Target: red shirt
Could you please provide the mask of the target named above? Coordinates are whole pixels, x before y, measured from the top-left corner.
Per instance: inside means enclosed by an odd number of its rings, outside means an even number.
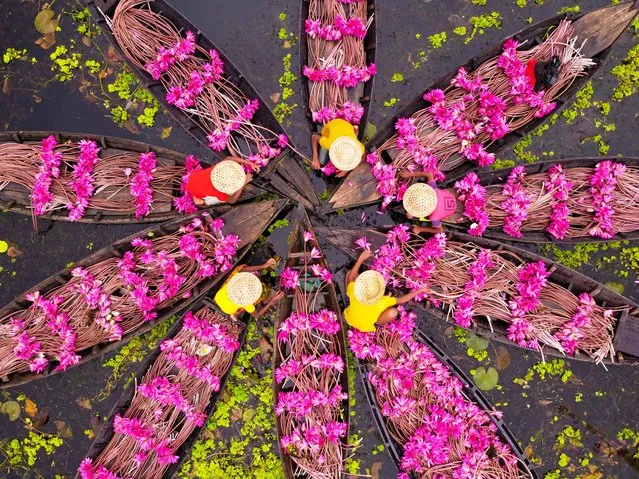
[[[214,167],[213,166],[205,169],[194,171],[190,174],[187,182],[186,189],[187,192],[196,198],[201,199],[208,197],[215,197],[222,202],[227,202],[229,197],[227,194],[220,192],[213,187],[210,177],[212,171]]]
[[[536,65],[538,60],[532,59],[527,63],[526,67],[525,74],[531,86],[534,87],[536,83],[535,68]]]

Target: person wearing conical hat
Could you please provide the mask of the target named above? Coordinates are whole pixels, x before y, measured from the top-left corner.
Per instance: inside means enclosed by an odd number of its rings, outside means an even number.
[[[405,191],[402,201],[408,219],[429,219],[432,227],[425,227],[417,225],[413,225],[413,232],[417,234],[424,233],[438,233],[443,231],[442,220],[450,222],[463,221],[464,204],[457,199],[456,192],[452,189],[439,189],[431,172],[413,172],[403,171],[400,176],[405,179],[425,177],[429,183],[414,183]]]
[[[313,133],[311,137],[313,155],[312,162],[312,167],[317,170],[328,165],[329,161],[336,168],[336,177],[342,177],[359,165],[365,152],[365,147],[357,138],[358,127],[341,118],[337,118],[328,122],[322,129],[321,135]]]
[[[205,205],[212,206],[221,203],[233,204],[238,200],[246,186],[253,178],[251,174],[246,175],[242,165],[247,165],[251,167],[255,173],[259,171],[259,166],[246,160],[234,157],[227,157],[222,161],[208,168],[191,172],[186,185],[186,191],[192,195],[194,203],[199,206]]]
[[[284,297],[284,293],[279,292],[272,297],[260,310],[256,312],[256,306],[265,299],[264,286],[256,274],[265,269],[273,267],[276,263],[275,259],[271,258],[266,263],[256,266],[252,266],[240,265],[233,271],[215,295],[214,300],[218,307],[225,313],[236,319],[245,311],[253,316],[257,318],[261,317],[265,312]]]
[[[372,332],[376,330],[375,325],[383,326],[398,317],[399,310],[395,307],[406,303],[427,290],[419,290],[397,298],[385,294],[386,283],[383,276],[376,271],[369,270],[359,274],[359,270],[364,262],[373,255],[370,251],[364,250],[353,268],[347,273],[345,281],[346,291],[349,303],[344,312],[344,317],[348,325],[363,332]]]

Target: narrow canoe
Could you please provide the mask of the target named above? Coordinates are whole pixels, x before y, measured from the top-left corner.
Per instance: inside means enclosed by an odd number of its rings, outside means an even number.
[[[639,218],[636,218],[636,229],[632,230],[626,226],[626,232],[618,232],[613,238],[604,239],[586,234],[577,237],[558,239],[544,230],[530,230],[522,229],[523,238],[515,238],[505,233],[502,228],[496,226],[487,228],[482,236],[499,241],[512,241],[537,244],[551,242],[555,243],[572,244],[586,241],[591,242],[619,240],[632,240],[639,239]],[[593,169],[597,164],[607,160],[623,164],[629,167],[639,167],[639,158],[634,157],[610,158],[596,157],[592,158],[579,158],[555,160],[548,160],[525,166],[525,176],[546,173],[553,165],[560,165],[565,173],[569,173],[570,169],[581,168]],[[499,187],[505,183],[513,168],[505,168],[507,169],[481,171],[477,175],[482,186],[487,186]],[[446,228],[451,228],[461,232],[467,231],[469,225],[444,221]],[[462,179],[461,175],[450,176],[440,187],[445,188],[451,188],[457,180]]]
[[[464,386],[464,394],[468,400],[472,401],[488,415],[496,427],[499,438],[509,447],[518,460],[520,470],[533,479],[538,479],[538,475],[517,441],[502,419],[495,414],[495,409],[489,402],[482,393],[452,359],[441,350],[427,335],[416,329],[414,333],[415,340],[426,345],[433,354]],[[362,383],[365,397],[371,409],[372,415],[386,449],[395,465],[399,469],[403,454],[403,448],[391,435],[386,425],[386,421],[377,402],[374,387],[368,379],[370,370],[368,363],[358,362],[357,367]]]
[[[586,40],[582,55],[592,58],[595,63],[584,75],[575,79],[571,87],[555,100],[557,104],[556,112],[569,105],[574,101],[575,95],[589,81],[595,76],[609,55],[612,46],[634,18],[639,8],[639,4],[630,2],[598,9],[585,13],[559,15],[523,30],[511,37],[525,43],[527,48],[531,48],[540,43],[545,34],[562,20],[567,18],[573,21],[573,25],[579,44]],[[357,207],[378,202],[381,198],[376,188],[377,180],[373,177],[368,164],[363,163],[345,178],[329,201],[333,210]],[[396,133],[395,124],[399,118],[411,117],[414,113],[430,105],[423,98],[423,94],[434,89],[445,89],[457,73],[457,69],[431,85],[415,99],[404,107],[398,113],[384,128],[380,129],[367,145],[368,150],[373,152]],[[490,153],[498,153],[530,132],[546,121],[547,116],[530,122],[520,129],[511,132],[487,148]],[[505,39],[463,65],[468,72],[472,72],[480,65],[490,59],[500,55]],[[467,162],[455,170],[455,174],[461,174],[477,168],[475,163]],[[391,161],[389,156],[386,161]]]
[[[129,188],[101,187],[96,183],[96,192],[93,198],[103,200],[108,198],[124,202],[131,202],[131,211],[127,214],[102,208],[87,208],[85,216],[77,221],[90,223],[113,224],[147,223],[168,221],[184,216],[175,207],[172,200],[181,195],[180,186],[185,170],[185,155],[165,148],[152,146],[145,143],[120,138],[76,133],[56,133],[40,131],[18,131],[14,132],[0,132],[0,160],[3,154],[3,145],[23,145],[39,149],[41,140],[53,134],[59,145],[72,147],[82,140],[95,141],[101,149],[99,156],[101,162],[107,163],[110,158],[127,159],[135,166],[141,153],[155,152],[159,168],[167,168],[174,176],[172,180],[161,186],[161,194],[156,194],[149,214],[139,219],[135,216],[134,198],[130,195]],[[10,211],[31,216],[31,190],[24,185],[13,182],[4,183],[0,180],[0,207]],[[264,195],[267,191],[255,185],[248,185],[238,203]],[[67,210],[63,208],[49,211],[43,218],[59,221],[69,221]],[[12,178],[10,171],[4,171],[0,176],[3,180]],[[122,181],[126,183],[125,173],[122,169]]]
[[[192,23],[170,4],[164,0],[153,0],[146,3],[149,8],[169,20],[182,34],[187,31],[196,33],[196,43],[205,50],[215,49],[224,63],[224,76],[250,99],[257,99],[260,106],[253,118],[254,122],[278,134],[284,134],[284,130],[266,104],[248,80],[218,48]],[[148,72],[138,67],[130,61],[119,46],[108,25],[118,5],[120,0],[84,0],[92,15],[122,59],[142,83],[167,110],[183,128],[187,130],[193,137],[208,148],[207,135],[200,124],[191,116],[166,101],[166,91],[160,82],[154,80]],[[279,157],[271,160],[268,166],[260,172],[261,180],[257,182],[258,186],[269,187],[312,210],[320,202],[301,158],[291,148],[286,148]],[[212,152],[212,156],[219,157],[216,153]]]
[[[605,364],[639,364],[639,305],[596,281],[580,273],[551,260],[522,249],[487,239],[474,237],[464,233],[450,232],[450,240],[475,245],[482,248],[513,253],[525,262],[543,261],[551,273],[548,281],[563,287],[575,294],[589,293],[599,305],[605,308],[620,308],[614,331],[613,346],[616,353],[614,362],[609,359],[604,361]],[[386,235],[380,231],[372,229],[351,230],[339,229],[317,228],[317,233],[351,258],[357,258],[360,254],[355,248],[355,241],[362,236],[366,236],[375,250],[386,242]],[[475,316],[473,325],[469,328],[482,336],[513,345],[507,337],[506,325],[498,321],[488,322],[487,317]],[[426,307],[427,311],[444,321],[452,321],[451,312],[445,305],[443,309]],[[551,356],[566,357],[561,352],[547,345],[543,345],[543,353]],[[589,356],[577,350],[574,356],[567,356],[582,361],[593,361]]]
[[[302,96],[305,102],[305,114],[307,121],[307,127],[310,139],[311,133],[319,132],[321,125],[312,121],[312,113],[309,107],[310,90],[308,78],[303,73],[304,64],[308,64],[309,58],[308,38],[305,32],[305,21],[309,15],[309,10],[310,0],[304,0],[301,2],[300,49],[300,58],[301,62],[300,71],[300,77],[302,80]],[[357,88],[350,89],[349,100],[354,103],[361,105],[364,109],[364,113],[359,124],[359,135],[360,141],[364,141],[364,132],[368,119],[375,77],[373,76],[369,81],[363,84],[359,84]],[[367,0],[367,12],[372,20],[364,40],[364,49],[366,53],[366,64],[369,65],[376,62],[376,22],[375,15],[376,9],[375,0]]]
[[[106,248],[100,250],[45,280],[14,299],[11,303],[0,310],[0,318],[4,318],[0,326],[9,328],[8,320],[10,316],[28,307],[32,303],[25,298],[28,293],[38,291],[45,294],[67,283],[72,278],[71,271],[77,267],[85,268],[106,260],[120,258],[127,252],[134,249],[130,242],[137,237],[149,237],[158,238],[175,233],[180,227],[189,223],[201,214],[196,214],[188,217],[159,225],[118,241]],[[289,203],[285,200],[254,202],[232,208],[224,207],[217,213],[225,223],[223,234],[236,234],[241,241],[233,262],[237,263],[273,220]],[[157,311],[157,318],[143,323],[138,327],[123,335],[119,341],[106,341],[74,352],[81,357],[79,364],[87,362],[123,345],[131,339],[146,332],[162,321],[182,311],[199,299],[218,283],[223,275],[216,275],[201,282],[193,290],[190,298],[182,298],[169,307]],[[35,374],[28,371],[17,372],[13,374],[0,374],[0,390],[22,384],[58,373],[54,368],[55,361],[49,363],[47,369],[42,374]]]
[[[126,413],[133,402],[137,387],[144,382],[151,369],[163,353],[159,345],[144,361],[134,378],[133,385],[124,391],[110,413],[101,430],[96,437],[85,457],[95,463],[112,440],[120,435],[114,432],[114,419],[116,415],[128,417]],[[222,397],[227,380],[240,352],[245,344],[251,315],[245,313],[237,322],[219,311],[209,298],[201,298],[191,309],[195,317],[201,319],[203,314],[207,317],[211,315],[221,315],[228,321],[220,324],[229,325],[234,323],[238,326],[239,332],[237,339],[239,346],[234,352],[223,375],[219,376],[220,382],[219,389],[212,393],[207,405],[203,412],[207,419],[212,415],[216,408],[218,400]],[[206,427],[206,423],[202,426],[192,426],[193,430],[179,447],[172,453],[180,458],[175,463],[168,465],[161,477],[165,479],[173,478],[177,474],[202,430]],[[174,338],[180,333],[186,331],[184,327],[184,318],[180,318],[171,328],[163,342]],[[215,366],[215,363],[199,360],[199,367]],[[142,474],[127,477],[145,479],[149,476]],[[199,347],[206,346],[206,342],[196,340]],[[171,374],[179,372],[180,368],[176,367],[171,371]],[[75,479],[80,479],[81,475],[78,471]],[[158,457],[150,453],[153,458]],[[160,359],[167,362],[166,358]],[[182,427],[186,427],[183,422]]]
[[[286,262],[286,266],[298,271],[302,269],[306,261],[310,261],[309,250],[315,247],[321,252],[319,241],[315,238],[305,242],[303,232],[315,232],[304,209],[299,207],[297,220],[290,238],[290,248]],[[313,477],[297,466],[294,460],[288,452],[282,450],[280,441],[283,435],[281,422],[279,416],[276,420],[276,427],[281,460],[286,479]],[[343,391],[349,394],[348,361],[345,333],[343,329],[332,337],[331,351],[340,356],[344,365],[344,370],[340,377],[340,384]],[[327,309],[335,313],[342,325],[341,312],[334,284],[326,285],[313,309],[317,311],[321,309]],[[279,304],[276,320],[274,337],[276,341],[278,328],[294,311],[298,311],[294,294],[288,294]],[[289,350],[285,342],[277,342],[274,351],[274,362],[273,367],[274,375],[276,370],[282,363]],[[274,378],[273,384],[274,390],[274,405],[276,407],[279,393],[293,390],[292,383],[288,380],[280,384]],[[350,416],[350,408],[348,398],[342,401],[341,408],[343,415],[341,419],[347,423],[345,442],[348,435]],[[318,264],[328,270],[328,262],[322,253],[320,258],[312,260],[313,264]],[[314,282],[319,279],[313,276],[306,279],[305,284]],[[347,458],[348,454],[344,445],[342,451],[343,461]]]

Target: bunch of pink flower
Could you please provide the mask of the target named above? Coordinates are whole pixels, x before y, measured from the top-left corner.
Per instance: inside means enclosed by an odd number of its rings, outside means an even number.
[[[82,479],[125,479],[108,470],[105,466],[99,465],[93,466],[93,461],[89,458],[85,458],[81,463],[79,470]]]
[[[192,197],[193,196],[186,191],[186,186],[190,176],[193,171],[201,170],[202,166],[194,155],[188,155],[185,160],[185,165],[186,173],[182,176],[182,180],[180,186],[181,196],[174,198],[173,203],[178,211],[185,214],[190,214],[196,212],[198,208],[193,201]]]
[[[187,31],[184,38],[180,40],[177,44],[168,49],[164,47],[160,49],[156,56],[155,61],[146,64],[145,68],[151,75],[154,80],[157,80],[178,61],[184,61],[195,52],[195,35],[192,31]]]
[[[579,295],[579,304],[576,313],[572,316],[571,320],[567,322],[562,326],[561,330],[555,333],[554,336],[560,343],[565,353],[570,354],[574,354],[581,340],[585,338],[584,328],[589,325],[591,315],[596,305],[593,297],[587,293],[583,293]]]
[[[205,278],[227,271],[232,265],[232,259],[235,254],[240,243],[240,239],[235,235],[229,235],[225,236],[220,233],[224,223],[219,219],[213,220],[208,223],[211,230],[219,239],[215,242],[212,247],[203,252],[200,235],[204,228],[204,224],[200,218],[195,218],[189,225],[181,227],[180,232],[183,233],[179,241],[180,253],[185,256],[196,261],[198,265],[198,276]]]
[[[376,65],[373,63],[366,67],[354,67],[349,65],[345,65],[340,69],[332,66],[327,68],[313,68],[308,66],[304,66],[303,73],[310,81],[315,83],[326,82],[330,82],[339,87],[350,88],[354,88],[360,83],[364,83],[370,80],[370,78],[376,74]]]
[[[300,275],[298,271],[295,270],[290,267],[285,267],[280,276],[281,286],[286,289],[293,289],[299,286],[299,279]]]
[[[528,211],[532,200],[523,184],[525,177],[525,166],[519,166],[512,169],[507,181],[503,188],[502,193],[506,198],[501,204],[501,208],[507,213],[504,223],[503,230],[506,234],[516,238],[524,237],[520,230],[523,224],[528,219]]]
[[[219,348],[228,353],[232,353],[239,349],[240,344],[236,336],[230,333],[228,329],[224,324],[216,323],[213,324],[206,320],[200,319],[191,312],[187,312],[184,318],[184,329],[192,332],[197,340]]]
[[[25,325],[23,321],[19,320],[12,320],[11,325],[14,331],[14,340],[16,344],[13,352],[17,359],[28,362],[30,371],[38,374],[44,371],[49,362],[41,351],[41,343],[36,340],[34,336],[29,335],[27,331],[24,331]]]
[[[527,317],[528,313],[534,313],[541,304],[540,298],[540,294],[543,288],[546,287],[547,280],[551,273],[546,268],[545,263],[541,260],[535,263],[527,263],[519,270],[517,283],[515,284],[518,294],[511,298],[508,304],[512,316],[510,325],[507,330],[509,339],[520,346],[535,349],[539,349],[537,338],[529,339],[533,334],[533,325]]]
[[[567,231],[570,225],[569,220],[570,211],[567,205],[570,191],[573,187],[573,183],[566,179],[566,175],[560,164],[553,165],[549,170],[548,175],[548,182],[543,185],[548,194],[552,194],[550,222],[545,230],[557,239],[564,239]]]
[[[168,377],[159,376],[154,378],[149,382],[142,383],[138,388],[137,392],[146,398],[151,399],[164,406],[172,407],[184,413],[187,420],[192,422],[199,427],[203,426],[206,420],[206,416],[202,413],[195,410],[195,409],[188,399],[183,396],[180,384],[172,383]]]
[[[154,451],[157,455],[158,464],[166,465],[175,463],[179,460],[179,456],[173,454],[169,446],[170,439],[165,439],[159,440],[154,437],[154,430],[152,426],[146,426],[139,418],[126,418],[117,414],[114,419],[113,427],[115,432],[132,438],[137,444],[140,450],[135,459],[139,465],[146,460],[150,451]]]
[[[536,109],[534,116],[540,118],[548,114],[554,110],[556,106],[555,102],[548,103],[544,101],[545,91],[534,92],[534,83],[526,76],[526,70],[527,66],[517,57],[517,48],[519,45],[518,40],[510,39],[505,42],[501,56],[498,58],[497,65],[502,68],[509,79],[510,85],[510,92],[516,105],[524,103]]]
[[[471,278],[464,287],[465,293],[457,299],[457,306],[454,313],[454,318],[457,324],[463,327],[467,328],[471,326],[475,312],[473,308],[473,304],[475,300],[481,293],[488,279],[487,271],[495,266],[491,260],[492,254],[490,250],[482,249],[479,253],[477,260],[469,266],[469,273]]]
[[[309,19],[305,20],[305,33],[312,38],[320,38],[329,41],[339,41],[345,36],[350,36],[361,39],[365,38],[367,30],[366,25],[361,19],[357,18],[346,19],[340,15],[336,15],[333,25],[322,25],[321,20],[313,20]]]
[[[486,197],[486,190],[480,183],[478,176],[474,172],[470,172],[461,180],[457,181],[454,185],[458,196],[458,200],[464,202],[464,215],[473,222],[468,231],[469,234],[475,236],[481,236],[489,225],[489,218],[486,209],[487,202]]]
[[[611,161],[603,161],[596,165],[594,174],[590,177],[590,192],[592,197],[594,212],[594,225],[589,232],[591,236],[598,236],[602,238],[607,239],[614,237],[615,231],[613,220],[614,210],[611,204],[614,200],[614,195],[618,177],[626,171],[626,166],[620,163],[616,163]]]
[[[87,270],[81,267],[77,267],[72,270],[72,276],[78,278],[78,282],[71,284],[71,290],[81,295],[90,309],[97,311],[92,320],[109,333],[109,339],[113,341],[119,341],[122,337],[121,316],[118,312],[111,309],[112,305],[111,297],[103,290],[101,281],[97,281]]]
[[[94,181],[92,177],[93,170],[99,159],[98,154],[100,149],[94,141],[82,140],[78,144],[80,150],[80,154],[73,170],[73,181],[70,182],[70,186],[75,190],[76,196],[76,202],[67,204],[66,208],[70,211],[69,216],[71,221],[77,221],[83,217],[86,209],[93,194],[94,190]]]
[[[296,312],[292,312],[290,316],[280,324],[278,332],[278,341],[286,343],[303,331],[315,330],[323,334],[330,336],[336,334],[342,329],[338,318],[335,312],[323,308],[322,310],[310,313]]]
[[[153,190],[151,186],[153,179],[153,174],[157,166],[157,158],[154,152],[140,154],[139,158],[138,171],[136,175],[132,178],[130,186],[130,193],[135,198],[136,210],[136,218],[141,218],[149,214],[150,208],[153,202]]]
[[[190,77],[188,84],[186,88],[179,86],[174,86],[170,87],[166,95],[166,102],[180,109],[185,109],[195,105],[195,98],[203,92],[206,84],[213,82],[216,79],[214,75],[210,75],[206,76],[196,71],[192,71]]]
[[[463,384],[443,363],[439,361],[427,346],[414,340],[412,336],[415,325],[415,314],[400,306],[399,318],[370,334],[351,329],[348,334],[350,346],[357,358],[372,364],[368,377],[374,389],[380,410],[391,426],[388,430],[396,441],[403,447],[400,478],[408,479],[410,474],[456,479],[483,475],[483,471],[494,473],[499,469],[512,472],[517,471],[517,457],[499,438],[497,428],[486,412],[467,399]],[[517,472],[510,477],[522,478],[524,474]],[[495,454],[485,454],[491,448]]]
[[[348,399],[348,394],[342,391],[341,385],[337,385],[328,393],[316,390],[310,390],[286,392],[279,392],[277,403],[275,410],[276,414],[280,416],[285,413],[289,413],[297,419],[301,419],[305,416],[311,414],[314,408],[338,408],[343,400]]]
[[[354,125],[359,124],[364,113],[364,108],[360,105],[346,100],[343,104],[341,108],[336,109],[328,107],[325,107],[313,113],[312,116],[313,121],[317,123],[326,123],[337,118],[341,118]]]
[[[45,214],[54,197],[50,190],[54,178],[59,178],[60,172],[60,165],[63,153],[54,151],[57,144],[56,138],[52,135],[42,140],[41,147],[40,159],[42,163],[39,168],[38,172],[35,176],[35,180],[31,195],[32,207],[35,215],[40,215]]]
[[[371,172],[377,181],[378,182],[377,189],[378,193],[383,196],[383,200],[381,208],[383,210],[396,198],[398,185],[395,167],[377,160],[376,153],[372,153],[367,156],[367,162],[371,167]]]
[[[213,391],[219,391],[220,385],[220,378],[213,373],[210,365],[205,366],[201,366],[198,357],[184,352],[182,347],[173,339],[163,341],[160,345],[160,349],[166,354],[167,359],[174,363],[177,368],[182,369],[192,376],[208,384]],[[237,342],[236,338],[228,336],[233,342]],[[213,325],[207,323],[210,327],[219,326],[219,324]],[[223,346],[227,347],[227,341],[225,341]]]

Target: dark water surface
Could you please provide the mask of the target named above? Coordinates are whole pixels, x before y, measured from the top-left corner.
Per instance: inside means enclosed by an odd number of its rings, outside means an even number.
[[[434,340],[467,371],[498,364],[497,357],[510,356],[511,363],[500,371],[499,386],[486,395],[504,414],[504,420],[527,451],[539,459],[541,474],[557,469],[562,452],[570,459],[568,465],[550,478],[622,479],[639,477],[634,448],[618,439],[616,434],[626,426],[639,431],[637,387],[639,368],[617,366],[608,368],[567,360],[566,366],[573,374],[565,383],[557,375],[541,380],[537,374],[526,386],[512,382],[541,360],[537,355],[509,346],[490,344],[488,358],[480,362],[466,354],[466,349],[451,333],[450,327],[421,312],[422,325]],[[515,0],[490,0],[482,7],[465,0],[378,0],[377,17],[377,74],[369,120],[378,127],[391,120],[399,107],[411,100],[429,84],[500,39],[545,18],[576,3],[564,0],[529,0],[525,9],[517,6]],[[161,110],[152,129],[130,123],[128,129],[116,126],[102,102],[99,82],[80,72],[65,84],[53,79],[49,55],[58,45],[72,46],[86,58],[102,60],[109,43],[98,35],[91,47],[84,46],[71,18],[63,13],[56,45],[46,52],[33,43],[40,37],[32,25],[42,1],[0,0],[0,54],[9,48],[28,49],[27,57],[39,60],[34,64],[22,60],[0,65],[0,83],[9,78],[0,97],[0,126],[6,130],[36,130],[71,131],[127,137],[206,157],[208,153]],[[298,35],[300,2],[292,0],[170,0],[173,4],[212,40],[246,76],[271,107],[271,96],[282,91],[277,81],[284,72],[283,57],[290,52],[293,73],[299,74],[298,44],[286,49],[278,35],[281,28]],[[0,414],[0,478],[35,477],[70,478],[91,443],[83,431],[89,429],[91,415],[106,415],[120,394],[124,378],[106,400],[97,399],[112,371],[100,359],[62,374],[1,393],[0,401],[14,400],[22,393],[51,417],[44,430],[56,434],[55,421],[64,421],[73,433],[50,457],[41,450],[34,468],[8,470],[2,452],[10,440],[29,434],[22,419],[11,423]],[[5,305],[16,295],[91,252],[144,228],[140,225],[112,226],[40,222],[40,234],[34,232],[29,217],[0,212],[0,239],[16,244],[24,254],[13,260],[0,254],[0,304]],[[591,106],[570,127],[561,119],[527,148],[535,155],[560,157],[597,155],[598,145],[589,139],[601,133],[611,155],[637,155],[638,100],[636,94],[619,103],[611,102],[611,112],[605,119]],[[386,452],[370,454],[379,442],[359,381],[352,430],[365,440],[356,454],[363,474],[376,462],[382,462],[379,478],[394,478],[394,469]],[[622,283],[627,295],[638,301],[636,271],[630,270],[628,278],[619,278],[619,271],[630,269],[618,263],[619,252],[597,252],[581,269],[599,280]],[[609,72],[638,41],[629,30],[616,44],[606,65],[593,81],[594,100],[609,101],[618,82]],[[314,221],[337,227],[382,226],[392,221],[371,206]],[[289,103],[299,104],[284,126],[299,150],[310,153],[298,79],[291,87],[296,91]],[[470,17],[495,12],[502,16],[502,29],[488,28],[467,44]],[[552,449],[566,425],[580,430],[582,442]],[[276,230],[270,245],[281,257],[286,251],[286,230]],[[344,256],[327,246],[335,273],[349,264]],[[57,0],[52,4],[56,14],[80,6],[73,0]],[[427,37],[445,31],[448,39],[439,49],[431,48]],[[581,11],[610,3],[602,0],[579,1]],[[596,267],[596,258],[618,256],[605,268]],[[615,131],[603,132],[597,121],[616,125]],[[465,24],[468,32],[464,37],[454,34],[452,29]],[[91,398],[91,410],[78,406],[77,399]],[[391,82],[394,73],[402,73],[404,82]],[[418,69],[410,63],[427,58]],[[393,98],[399,101],[392,107],[383,106]],[[162,138],[163,130],[173,127],[167,138]],[[112,83],[114,73],[103,82]],[[317,181],[319,194],[324,182]],[[514,157],[510,150],[503,158]]]

